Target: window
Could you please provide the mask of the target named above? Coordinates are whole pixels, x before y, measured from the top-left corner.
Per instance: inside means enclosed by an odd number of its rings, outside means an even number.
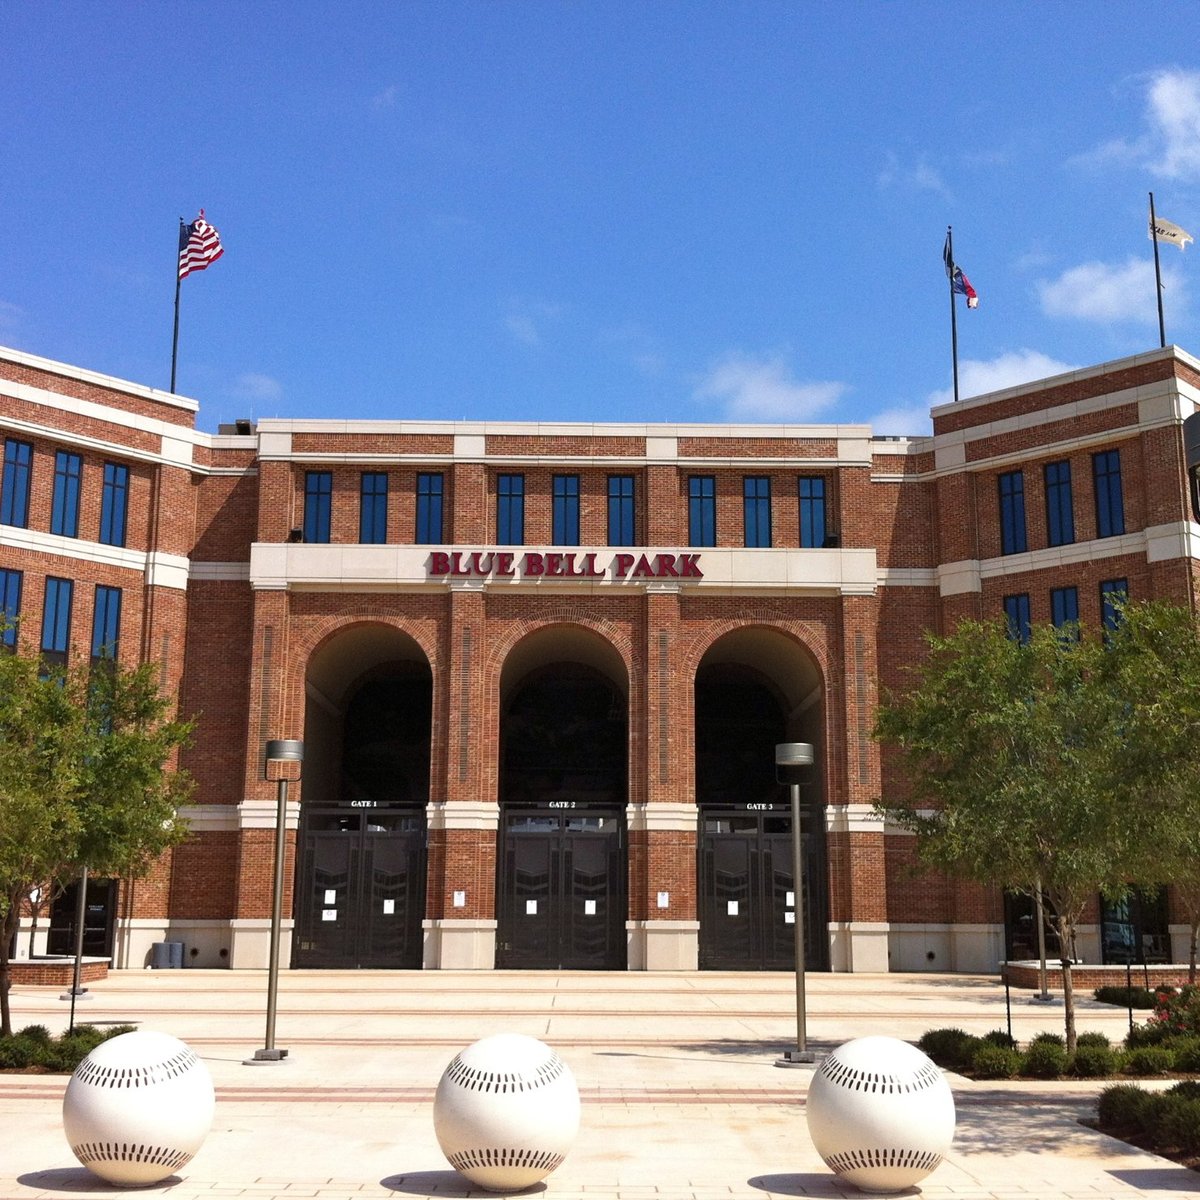
[[[1070,463],[1065,461],[1046,464],[1044,471],[1045,495],[1047,527],[1047,544],[1052,547],[1074,543],[1073,508]]]
[[[553,502],[552,525],[552,540],[555,545],[578,545],[580,540],[580,496],[578,475],[555,475],[552,480]]]
[[[689,514],[689,545],[700,547],[712,547],[716,545],[715,522],[715,476],[690,476],[688,480]]]
[[[73,590],[73,581],[49,576],[45,583],[45,598],[43,610],[41,641],[41,653],[45,662],[65,665],[69,644]]]
[[[1119,450],[1109,450],[1092,455],[1095,496],[1097,537],[1117,536],[1125,532],[1122,483]]]
[[[746,476],[743,481],[744,509],[744,546],[763,548],[771,546],[770,487],[769,476]]]
[[[104,468],[99,539],[102,543],[123,547],[126,543],[126,523],[128,503],[128,468],[120,464],[105,463]]]
[[[27,527],[32,456],[32,447],[29,443],[8,439],[5,443],[5,451],[2,490],[0,494],[0,522],[17,527]]]
[[[330,542],[332,485],[332,473],[325,471],[309,471],[305,477],[305,508],[303,534],[303,540],[307,543],[326,543]]]
[[[800,477],[798,482],[800,526],[800,547],[805,548],[818,548],[824,545],[826,540],[826,500],[825,479],[821,477]]]
[[[608,544],[614,546],[630,546],[635,544],[635,506],[634,477],[630,475],[614,475],[608,477]]]
[[[73,538],[78,536],[80,490],[82,463],[80,455],[65,451],[59,451],[56,456],[50,533]]]
[[[1030,598],[1028,594],[1017,594],[1004,597],[1003,606],[1007,620],[1009,636],[1023,644],[1029,641],[1031,629]]]
[[[115,660],[118,655],[122,593],[120,589],[97,584],[95,591],[91,649],[91,658],[93,663],[103,659]]]
[[[520,474],[500,474],[497,478],[497,539],[500,544],[521,545],[524,541],[524,476]]]
[[[22,585],[23,577],[21,571],[0,569],[0,646],[11,651],[16,647],[17,622],[20,615]]]
[[[1024,495],[1023,475],[1021,471],[1002,473],[998,478],[1001,529],[1001,553],[1006,555],[1027,551],[1026,521]]]
[[[1102,627],[1107,631],[1115,629],[1119,620],[1120,605],[1128,599],[1128,582],[1126,578],[1102,581],[1099,588]]]
[[[1079,620],[1078,605],[1078,593],[1075,587],[1053,588],[1051,592],[1051,615],[1052,623],[1057,629],[1069,623],[1075,623]]]
[[[363,472],[361,476],[360,489],[360,519],[359,542],[363,544],[379,544],[387,542],[388,476],[386,472]]]
[[[440,544],[443,540],[443,512],[444,478],[441,473],[417,473],[416,521],[416,542],[420,544]]]

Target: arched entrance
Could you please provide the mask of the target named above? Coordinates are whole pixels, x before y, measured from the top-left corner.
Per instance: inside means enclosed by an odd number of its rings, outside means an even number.
[[[695,679],[696,798],[699,810],[698,864],[699,964],[702,969],[771,970],[795,968],[796,885],[793,864],[791,803],[788,787],[775,782],[774,749],[779,742],[808,741],[821,748],[822,707],[820,677],[809,656],[794,642],[777,631],[755,628],[734,631],[718,641],[703,657]],[[806,967],[828,969],[828,886],[819,765],[811,784],[802,789],[803,902]]]
[[[526,639],[508,658],[501,680],[500,813],[497,885],[497,967],[533,969],[623,969],[626,962],[626,856],[625,811],[628,773],[626,676],[623,663],[612,647],[587,630],[569,627],[543,631]]]
[[[297,858],[293,966],[340,968],[417,968],[421,967],[426,875],[426,807],[429,795],[432,677],[427,660],[412,638],[384,626],[359,626],[329,640],[312,656],[306,683],[306,762]]]

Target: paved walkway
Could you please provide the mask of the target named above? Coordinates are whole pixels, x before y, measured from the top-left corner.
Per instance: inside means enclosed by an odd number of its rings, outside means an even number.
[[[440,1075],[457,1050],[490,1033],[514,1030],[553,1045],[576,1076],[584,1105],[581,1132],[564,1165],[531,1193],[549,1200],[759,1200],[862,1195],[837,1181],[812,1149],[803,1113],[809,1070],[775,1068],[776,1056],[795,1044],[794,979],[788,974],[384,973],[288,972],[281,976],[276,1042],[291,1052],[284,1065],[244,1066],[265,1032],[265,972],[121,971],[94,985],[77,1009],[77,1021],[139,1024],[184,1038],[206,1061],[218,1090],[214,1128],[196,1158],[167,1183],[135,1192],[191,1200],[221,1197],[346,1199],[489,1197],[449,1168],[434,1138],[430,1106]],[[951,1076],[959,1123],[951,1154],[919,1189],[924,1197],[1017,1200],[1200,1197],[1200,1175],[1107,1138],[1079,1123],[1093,1114],[1100,1084],[976,1083]],[[807,981],[808,1040],[819,1053],[857,1035],[884,1034],[914,1040],[927,1029],[953,1025],[978,1033],[1006,1026],[1005,992],[994,980],[975,977],[817,975]],[[101,1183],[75,1161],[63,1137],[60,1112],[66,1077],[0,1075],[0,1200],[129,1195]],[[64,1029],[69,1007],[56,989],[21,986],[12,991],[15,1028],[34,1022]],[[1061,1028],[1062,1012],[1014,991],[1011,1006],[1015,1036]],[[1127,1013],[1083,1000],[1079,1027],[1124,1036]]]

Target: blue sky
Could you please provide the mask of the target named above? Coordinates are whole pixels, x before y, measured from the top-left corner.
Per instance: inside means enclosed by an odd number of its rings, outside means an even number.
[[[489,0],[388,3],[23,3],[0,9],[0,163],[0,343],[163,389],[169,385],[177,222],[204,207],[227,248],[223,259],[183,282],[178,392],[200,400],[202,429],[242,416],[589,421],[872,422],[879,433],[926,433],[929,404],[946,400],[951,386],[949,304],[941,252],[947,224],[981,307],[957,312],[962,395],[1154,348],[1159,343],[1146,205],[1200,237],[1200,67],[1194,3],[987,4]],[[1199,353],[1200,246],[1162,248],[1168,340]]]

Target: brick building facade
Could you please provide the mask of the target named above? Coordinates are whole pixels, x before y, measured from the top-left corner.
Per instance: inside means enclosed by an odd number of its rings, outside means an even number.
[[[812,742],[817,764],[805,790],[803,899],[809,964],[838,971],[989,970],[1019,946],[1022,913],[975,886],[911,874],[911,838],[883,827],[872,801],[904,781],[870,736],[880,689],[899,686],[921,652],[922,632],[970,616],[1007,613],[1011,622],[1101,618],[1111,592],[1192,602],[1200,533],[1190,513],[1181,424],[1200,400],[1200,361],[1172,347],[935,409],[933,437],[875,437],[868,426],[599,425],[272,419],[197,432],[196,402],[15,351],[0,350],[0,412],[5,452],[0,506],[0,599],[22,644],[53,657],[115,651],[124,662],[152,661],[198,731],[181,764],[195,777],[190,838],[140,881],[110,885],[104,897],[107,945],[117,966],[144,966],[155,942],[182,941],[191,966],[264,966],[267,955],[277,797],[261,761],[268,738],[304,739],[304,770],[289,792],[284,964],[318,967],[780,968],[791,964],[794,900],[788,791],[774,781],[774,743]],[[1130,929],[1131,914],[1102,912],[1099,902],[1076,953],[1097,963]],[[1168,959],[1181,932],[1162,903],[1137,933]]]

